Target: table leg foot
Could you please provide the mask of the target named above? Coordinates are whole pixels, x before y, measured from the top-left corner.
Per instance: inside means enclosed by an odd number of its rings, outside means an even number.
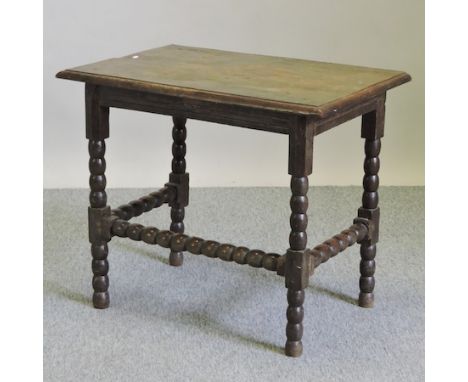
[[[92,266],[93,276],[92,281],[93,291],[93,304],[95,308],[102,309],[108,308],[110,302],[108,290],[109,286],[108,270],[109,266],[107,259],[108,249],[107,243],[93,243],[91,247],[92,256],[93,256]]]
[[[183,253],[181,252],[171,252],[169,258],[169,264],[172,266],[181,266],[183,263]]]
[[[109,293],[107,291],[105,292],[94,292],[93,295],[93,306],[98,309],[105,309],[109,307],[110,301],[109,297]]]
[[[375,280],[374,276],[375,270],[375,264],[376,246],[375,244],[371,244],[367,241],[362,243],[361,242],[360,252],[361,256],[360,269],[361,276],[359,282],[360,289],[359,300],[358,299],[359,306],[366,308],[372,308],[374,305],[374,296],[373,292],[375,284]]]
[[[362,293],[362,291],[359,295],[359,299],[358,302],[360,307],[367,308],[373,308],[374,306],[374,297],[373,293]]]
[[[287,296],[288,300],[287,318],[288,322],[286,328],[286,332],[287,340],[285,346],[285,355],[292,357],[298,357],[302,355],[303,347],[301,340],[303,333],[303,325],[302,323],[304,315],[303,303],[305,294],[303,290],[297,290],[288,289]]]

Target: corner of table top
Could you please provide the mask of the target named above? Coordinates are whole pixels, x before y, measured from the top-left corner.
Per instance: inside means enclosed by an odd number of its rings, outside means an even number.
[[[326,119],[337,115],[346,110],[359,105],[359,104],[368,102],[371,100],[385,95],[387,91],[411,81],[412,79],[408,73],[404,72],[397,72],[396,75],[386,80],[342,98],[337,99],[317,107],[315,111],[311,117],[314,117],[318,119]]]
[[[72,71],[73,73],[73,71],[69,69],[65,69],[60,71],[55,74],[55,77],[61,79],[73,79]]]

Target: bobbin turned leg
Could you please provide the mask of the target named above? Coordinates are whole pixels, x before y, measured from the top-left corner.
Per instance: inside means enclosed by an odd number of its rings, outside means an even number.
[[[104,139],[109,136],[109,127],[108,123],[109,109],[105,107],[100,106],[99,95],[99,87],[87,84],[85,93],[86,115],[86,136],[89,141],[88,148],[90,157],[89,161],[90,179],[89,177],[90,193],[89,198],[90,206],[88,210],[89,228],[89,239],[91,243],[92,265],[93,276],[92,283],[94,291],[93,296],[93,304],[95,308],[103,309],[109,307],[109,295],[108,290],[109,284],[108,273],[109,267],[107,259],[108,252],[108,248],[107,244],[110,239],[110,230],[105,220],[110,216],[111,209],[107,204],[107,196],[105,191],[106,183],[105,171],[106,165],[104,156],[105,152],[105,143]]]
[[[365,152],[363,186],[364,190],[362,197],[362,206],[358,211],[358,217],[368,219],[371,225],[368,235],[360,242],[360,253],[361,257],[360,266],[360,277],[359,284],[360,288],[359,301],[359,306],[367,308],[373,307],[374,303],[374,292],[375,281],[374,277],[375,269],[376,244],[378,241],[380,211],[378,205],[378,194],[379,178],[378,173],[380,166],[379,154],[381,147],[381,137],[383,137],[384,126],[385,100],[383,99],[378,102],[376,110],[363,115],[361,136],[365,139]]]
[[[169,179],[169,183],[177,188],[177,195],[174,201],[170,203],[171,209],[171,221],[170,230],[177,233],[184,233],[184,224],[183,222],[185,211],[184,207],[188,205],[189,174],[185,172],[186,168],[185,153],[186,155],[186,146],[185,142],[186,138],[186,118],[178,117],[173,117],[174,126],[172,132],[173,139],[172,152],[173,156],[172,165],[172,172]],[[170,251],[169,264],[175,266],[181,266],[183,262],[183,251]]]
[[[307,196],[308,186],[308,176],[312,171],[312,160],[313,126],[304,118],[298,118],[296,125],[292,126],[289,141],[289,172],[291,176],[291,189],[292,195],[290,201],[291,212],[290,221],[291,230],[289,238],[290,247],[286,252],[285,273],[285,284],[288,289],[287,296],[288,305],[287,312],[287,317],[285,353],[287,356],[298,357],[302,354],[303,347],[302,343],[304,310],[303,306],[305,294],[304,290],[307,286],[311,272],[309,258],[309,254],[305,251],[307,243],[307,216],[308,200]]]

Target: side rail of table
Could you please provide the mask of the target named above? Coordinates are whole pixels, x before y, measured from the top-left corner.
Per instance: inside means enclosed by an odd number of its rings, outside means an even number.
[[[146,226],[136,223],[130,223],[129,220],[153,209],[169,203],[176,199],[177,187],[167,183],[162,189],[139,198],[112,210],[108,207],[101,213],[96,213],[96,209],[90,209],[90,239],[93,240],[94,236],[105,237],[110,240],[113,236],[128,238],[135,241],[142,241],[148,244],[161,246],[175,252],[182,252],[186,251],[192,254],[234,262],[238,264],[245,264],[257,268],[263,268],[270,271],[274,271],[279,275],[284,276],[285,254],[267,253],[258,249],[250,249],[244,246],[237,246],[166,230],[162,230],[152,226]],[[309,257],[308,274],[312,275],[315,268],[342,252],[346,249],[369,238],[372,234],[374,227],[372,220],[359,217],[354,220],[353,225],[320,244],[307,250]]]

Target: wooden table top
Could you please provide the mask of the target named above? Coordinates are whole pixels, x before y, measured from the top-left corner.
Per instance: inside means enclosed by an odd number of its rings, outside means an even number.
[[[410,76],[405,72],[304,60],[173,45],[144,51],[119,58],[114,58],[58,72],[57,77],[101,85],[173,95],[237,105],[243,105],[289,112],[326,117],[339,110],[356,105],[410,80]]]

